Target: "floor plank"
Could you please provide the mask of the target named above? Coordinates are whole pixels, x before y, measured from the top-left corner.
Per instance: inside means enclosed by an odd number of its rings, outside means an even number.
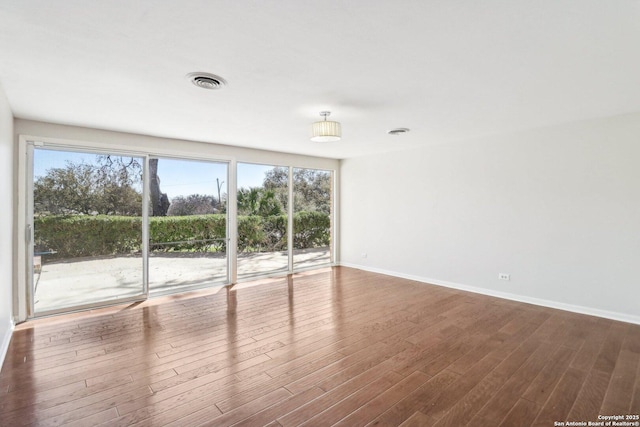
[[[572,368],[568,368],[565,372],[551,395],[537,417],[533,425],[537,427],[552,425],[558,421],[565,420],[572,407],[574,406],[580,390],[585,379],[586,374],[582,371]]]

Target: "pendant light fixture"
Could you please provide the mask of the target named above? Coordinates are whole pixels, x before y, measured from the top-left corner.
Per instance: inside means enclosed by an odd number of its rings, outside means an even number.
[[[328,142],[339,141],[341,138],[341,126],[339,122],[331,121],[327,120],[327,118],[331,113],[328,111],[323,111],[319,114],[325,119],[312,124],[312,132],[311,141],[318,142]]]

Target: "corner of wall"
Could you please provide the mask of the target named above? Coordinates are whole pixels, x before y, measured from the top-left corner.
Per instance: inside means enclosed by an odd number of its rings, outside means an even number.
[[[2,86],[0,84],[0,174],[2,178],[0,182],[0,205],[9,207],[0,211],[0,265],[0,364],[3,362],[8,348],[14,327],[13,316],[13,291],[15,272],[15,253],[13,245],[15,240],[14,222],[15,216],[15,190],[14,186],[15,180],[14,174],[15,166],[14,118]]]

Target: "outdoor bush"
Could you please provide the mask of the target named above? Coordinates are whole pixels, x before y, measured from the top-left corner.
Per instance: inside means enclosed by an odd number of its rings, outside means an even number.
[[[141,226],[141,217],[102,215],[79,215],[57,216],[52,215],[35,218],[35,252],[55,251],[55,254],[48,255],[48,259],[55,259],[139,253],[142,245]],[[203,215],[156,217],[151,217],[149,229],[151,249],[157,251],[226,251],[226,217],[223,213]],[[287,215],[260,216],[249,215],[238,217],[238,252],[277,251],[287,247]],[[301,249],[328,245],[330,240],[330,216],[320,212],[299,212],[294,215],[294,248]]]
[[[263,229],[263,217],[255,215],[243,216],[238,217],[238,248],[240,252],[247,250],[249,248],[254,248],[258,250],[266,244],[266,234]]]
[[[287,215],[281,215],[261,216],[257,215],[238,216],[238,252],[280,251],[287,246]]]
[[[287,248],[287,228],[288,224],[287,215],[275,215],[264,218],[264,230],[266,234],[267,242],[267,249],[270,251],[280,251]]]
[[[303,249],[329,245],[330,237],[330,216],[324,213],[312,211],[304,211],[294,214],[293,226],[294,234],[294,249]]]
[[[45,216],[36,218],[34,223],[35,233],[35,252],[53,251],[57,253],[48,256],[48,258],[69,258],[139,252],[141,248],[141,217],[136,217],[97,215],[99,216],[79,215],[69,216]]]
[[[207,215],[173,216],[159,217],[151,217],[149,227],[151,249],[157,251],[199,251],[207,249],[213,251],[223,251],[226,247],[226,214],[209,214]]]

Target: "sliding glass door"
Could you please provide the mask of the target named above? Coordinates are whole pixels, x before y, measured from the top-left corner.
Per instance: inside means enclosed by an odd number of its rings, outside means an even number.
[[[150,205],[149,210],[149,287],[152,294],[179,292],[228,282],[227,198],[228,168],[227,163],[166,158],[150,158],[149,166]]]
[[[329,264],[332,259],[331,249],[332,217],[332,171],[301,168],[293,168],[293,186],[294,206],[293,229],[293,269],[303,269]]]
[[[238,163],[237,167],[238,187],[237,193],[238,231],[238,263],[237,273],[239,279],[245,279],[256,276],[288,271],[289,266],[288,243],[288,221],[287,212],[288,206],[289,168],[258,164]]]
[[[32,173],[32,187],[28,229],[31,233],[28,254],[32,273],[30,291],[31,312],[38,315],[145,297],[143,254],[143,174],[145,159],[141,157],[104,153],[54,150],[30,146]]]
[[[180,292],[228,283],[228,228],[227,211],[228,163],[152,157],[64,149],[51,146],[44,148],[28,144],[30,199],[28,203],[28,262],[31,273],[27,284],[30,315],[43,315],[143,299],[149,294]]]
[[[332,171],[243,163],[237,163],[236,175],[230,173],[229,162],[187,159],[108,151],[78,146],[26,142],[25,174],[26,200],[19,205],[25,206],[27,279],[19,279],[25,318],[145,299],[150,294],[163,294],[224,285],[231,282],[230,267],[232,261],[236,269],[233,279],[247,280],[259,276],[274,275],[327,265],[332,262]],[[235,205],[234,250],[229,252],[230,236],[228,210],[229,180],[236,181]]]
[[[256,164],[238,163],[237,169],[238,183],[237,200],[238,222],[238,278],[242,280],[257,276],[304,269],[327,265],[332,262],[331,244],[332,232],[332,212],[333,176],[331,171],[302,168],[281,167]],[[293,231],[291,241],[289,237],[289,229]],[[291,209],[293,216],[288,217]]]

